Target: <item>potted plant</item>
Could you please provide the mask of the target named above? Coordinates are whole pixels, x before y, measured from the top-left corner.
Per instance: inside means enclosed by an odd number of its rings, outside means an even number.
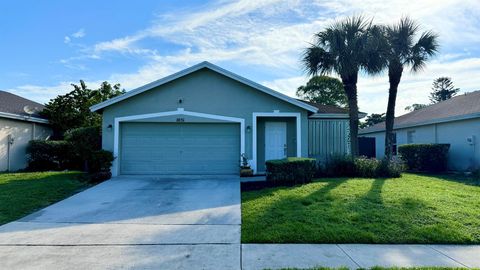
[[[243,177],[249,177],[253,176],[253,171],[248,163],[248,159],[246,155],[247,154],[242,154],[241,157],[242,162],[240,170],[240,176]]]

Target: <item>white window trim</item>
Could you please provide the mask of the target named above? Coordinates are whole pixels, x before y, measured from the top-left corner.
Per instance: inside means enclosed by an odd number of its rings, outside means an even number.
[[[283,112],[279,112],[277,109],[273,112],[253,112],[252,126],[252,160],[251,165],[254,173],[258,173],[257,170],[257,117],[296,117],[296,133],[297,149],[296,154],[297,152],[297,157],[301,157],[302,138],[301,133],[301,113]]]
[[[114,146],[113,153],[115,158],[112,164],[112,176],[116,176],[120,173],[119,169],[118,158],[119,152],[120,122],[127,122],[136,120],[140,120],[153,118],[160,117],[176,115],[186,115],[229,122],[240,123],[240,154],[245,153],[245,120],[242,118],[231,117],[219,115],[210,114],[202,113],[198,112],[186,111],[182,108],[179,108],[175,111],[170,111],[154,113],[146,114],[125,116],[119,117],[114,118]],[[241,162],[241,157],[239,157],[239,161]]]

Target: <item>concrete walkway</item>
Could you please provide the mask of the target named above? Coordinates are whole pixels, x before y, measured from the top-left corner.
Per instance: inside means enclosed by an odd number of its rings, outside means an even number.
[[[240,186],[238,177],[189,177],[185,178],[120,177],[105,182],[37,212],[18,221],[0,226],[0,268],[5,269],[213,269],[240,269],[240,225],[241,221],[240,202]]]
[[[347,267],[351,269],[364,268],[370,268],[374,266],[395,267],[410,267],[433,266],[456,267],[472,267],[476,268],[480,267],[480,246],[431,245],[379,245],[357,244],[242,244],[242,270],[249,270],[277,269],[286,268],[311,268],[316,266],[331,267]]]

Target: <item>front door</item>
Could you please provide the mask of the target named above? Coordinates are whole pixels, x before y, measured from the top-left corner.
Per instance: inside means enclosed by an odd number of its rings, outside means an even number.
[[[287,143],[286,145],[287,137],[287,127],[286,122],[265,122],[265,160],[280,159],[287,157]]]

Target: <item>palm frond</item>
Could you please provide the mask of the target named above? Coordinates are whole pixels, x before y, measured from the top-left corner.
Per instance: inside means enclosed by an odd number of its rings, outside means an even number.
[[[369,27],[367,34],[363,52],[364,52],[363,59],[364,61],[363,68],[366,72],[370,74],[374,74],[379,73],[385,69],[388,63],[388,59],[390,55],[390,49],[388,41],[385,33],[387,29],[383,26],[377,25],[373,25]]]
[[[326,74],[330,73],[333,69],[334,65],[334,60],[329,52],[328,52],[321,47],[314,45],[310,46],[312,47],[307,48],[304,52],[302,59],[303,65],[306,73],[310,75]]]
[[[412,47],[410,57],[406,61],[407,64],[411,65],[413,73],[419,71],[423,69],[427,60],[438,52],[439,45],[437,39],[438,41],[438,35],[430,31],[426,32],[422,33],[416,44]]]

